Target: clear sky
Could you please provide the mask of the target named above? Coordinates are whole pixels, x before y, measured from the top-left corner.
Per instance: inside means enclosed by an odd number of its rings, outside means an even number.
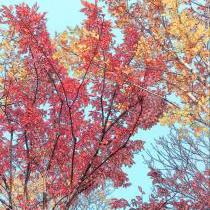
[[[40,8],[41,13],[42,12],[47,12],[47,16],[48,22],[47,20],[47,25],[49,32],[53,34],[55,31],[60,32],[64,30],[68,26],[75,26],[75,25],[80,23],[84,17],[80,10],[82,7],[80,0],[0,0],[0,5],[8,5],[13,4],[11,5],[18,4],[24,2],[30,5],[32,5],[36,3],[37,2]]]
[[[3,5],[18,4],[24,2],[32,5],[37,2],[40,7],[40,11],[47,12],[47,27],[52,36],[56,32],[61,32],[66,29],[67,26],[73,27],[81,22],[84,17],[80,10],[82,6],[79,0],[36,0],[38,1],[32,0],[0,0],[0,6]],[[135,197],[138,193],[138,186],[140,185],[143,189],[147,193],[151,192],[151,181],[147,175],[148,171],[147,166],[143,162],[142,158],[141,153],[135,156],[135,160],[136,164],[131,168],[125,169],[129,176],[132,186],[128,188],[124,189],[119,189],[114,192],[112,196],[115,197],[131,199]],[[147,131],[139,131],[138,135],[134,136],[145,141],[145,149],[149,149],[152,142],[154,142],[154,138],[158,138],[158,136],[162,136],[168,133],[168,128],[157,125],[152,128],[151,130]]]

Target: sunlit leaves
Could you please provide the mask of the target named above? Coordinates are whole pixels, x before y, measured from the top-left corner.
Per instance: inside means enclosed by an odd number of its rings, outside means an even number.
[[[107,181],[111,181],[115,187],[128,186],[129,181],[126,173],[122,170],[122,166],[130,166],[134,165],[133,154],[138,152],[144,147],[141,140],[132,141],[132,137],[140,128],[147,129],[156,124],[163,111],[165,104],[159,82],[165,69],[164,64],[158,56],[145,60],[145,66],[138,68],[133,64],[140,32],[134,25],[129,25],[123,32],[124,39],[122,44],[117,44],[114,38],[112,21],[106,18],[100,6],[83,1],[84,7],[83,11],[86,15],[83,25],[74,29],[66,29],[63,33],[57,34],[55,38],[50,39],[46,27],[46,22],[44,14],[39,13],[37,5],[31,8],[25,4],[18,5],[14,8],[3,7],[1,11],[1,21],[4,27],[12,28],[3,37],[2,47],[4,55],[1,57],[3,66],[2,82],[3,86],[1,90],[2,99],[0,120],[1,124],[0,131],[2,135],[0,158],[6,158],[2,172],[8,185],[7,190],[12,195],[16,189],[15,196],[23,202],[17,203],[9,198],[9,194],[2,193],[6,201],[1,205],[14,206],[27,209],[34,208],[50,208],[54,205],[60,208],[71,208],[82,193],[87,194]],[[11,51],[11,56],[6,56],[6,53]]]
[[[111,12],[115,20],[116,26],[125,31],[130,26],[134,24],[140,35],[135,50],[135,55],[134,59],[137,66],[146,66],[149,59],[154,61],[153,68],[158,70],[158,59],[162,60],[166,67],[163,75],[160,79],[163,86],[168,87],[164,90],[170,94],[175,95],[180,102],[179,106],[169,106],[169,112],[165,116],[162,122],[170,124],[177,122],[185,125],[187,123],[192,126],[192,120],[194,127],[203,127],[203,131],[208,129],[208,107],[207,102],[203,103],[203,98],[206,98],[208,94],[208,53],[207,44],[209,31],[207,25],[207,12],[206,14],[207,5],[206,1],[199,3],[191,1],[164,0],[137,2],[129,4],[129,2],[112,0],[114,1],[106,1]],[[119,24],[122,15],[126,20],[126,24]],[[119,8],[123,8],[122,13],[118,13]],[[186,115],[186,108],[188,110]]]

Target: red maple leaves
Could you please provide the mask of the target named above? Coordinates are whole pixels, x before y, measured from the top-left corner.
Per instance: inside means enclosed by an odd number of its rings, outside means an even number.
[[[24,79],[6,73],[3,81],[4,87],[0,93],[6,97],[4,106],[1,107],[2,113],[0,119],[1,124],[0,131],[2,135],[1,140],[1,158],[3,162],[1,172],[1,178],[6,180],[5,185],[6,190],[3,194],[6,206],[31,209],[39,208],[41,206],[45,208],[70,207],[81,192],[88,192],[109,180],[113,182],[116,187],[127,185],[128,181],[127,175],[122,171],[122,165],[133,165],[133,152],[142,150],[143,145],[141,141],[132,141],[132,136],[136,133],[138,128],[149,128],[156,123],[163,110],[164,102],[162,98],[150,93],[154,93],[159,89],[147,91],[147,89],[158,81],[160,73],[147,69],[145,78],[150,78],[142,81],[140,70],[131,65],[133,54],[132,48],[138,37],[139,32],[131,27],[126,29],[124,43],[114,50],[112,43],[111,22],[106,20],[100,9],[95,4],[85,3],[83,11],[87,16],[84,26],[86,30],[97,34],[98,38],[91,37],[85,41],[89,48],[86,53],[81,53],[81,60],[80,67],[84,73],[82,78],[73,77],[69,75],[67,70],[53,58],[55,50],[49,38],[49,34],[46,30],[44,15],[37,12],[37,5],[31,8],[24,4],[17,6],[13,9],[5,7],[1,8],[1,23],[10,27],[11,36],[17,40],[19,60],[23,63],[25,75]],[[19,180],[23,189],[17,196],[23,201],[18,201],[15,194],[12,199],[7,197],[14,193],[13,188],[15,184],[15,180]],[[37,189],[32,189],[31,185],[36,181],[35,177],[41,177],[44,187]],[[132,69],[129,75],[123,72],[128,66]],[[118,108],[122,105],[122,109]]]

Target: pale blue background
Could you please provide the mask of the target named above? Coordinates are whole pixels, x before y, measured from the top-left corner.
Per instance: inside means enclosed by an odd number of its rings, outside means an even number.
[[[52,36],[56,32],[62,32],[68,26],[73,27],[77,24],[80,24],[84,17],[80,10],[82,6],[79,0],[38,0],[38,4],[40,7],[40,11],[47,12],[47,25],[48,29]],[[125,169],[129,176],[132,186],[128,188],[115,190],[115,191],[111,196],[115,197],[131,199],[135,197],[138,193],[138,186],[141,186],[145,192],[150,193],[151,191],[151,181],[147,175],[148,171],[147,166],[143,162],[141,155],[135,155],[135,160],[136,164],[131,168]],[[158,136],[165,135],[168,131],[167,127],[158,126],[154,126],[151,130],[147,131],[140,131],[136,137],[137,138],[146,141],[145,148],[150,148],[150,143],[154,142],[154,138],[158,138]],[[32,0],[0,0],[0,5],[18,4],[24,2],[30,4],[28,5],[33,5],[36,1]]]

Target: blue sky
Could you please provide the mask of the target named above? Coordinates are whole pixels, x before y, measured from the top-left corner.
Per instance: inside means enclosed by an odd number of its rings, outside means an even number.
[[[75,26],[75,25],[80,23],[84,17],[82,13],[79,12],[82,7],[80,0],[51,0],[0,0],[0,5],[8,5],[13,4],[11,5],[18,4],[24,2],[30,5],[32,5],[36,3],[37,2],[40,8],[40,11],[45,12],[47,12],[47,16],[48,22],[47,20],[47,25],[49,32],[53,34],[55,31],[60,32],[64,30],[68,26]]]
[[[47,12],[47,27],[52,36],[56,32],[61,32],[66,29],[67,26],[73,27],[77,24],[80,24],[84,17],[80,10],[82,7],[80,0],[49,0],[0,0],[0,5],[8,5],[13,4],[11,5],[18,4],[24,2],[32,5],[37,2],[40,7],[40,11]],[[115,190],[115,191],[111,196],[115,197],[131,199],[135,197],[138,193],[138,186],[140,185],[143,189],[147,193],[151,192],[151,181],[147,175],[148,171],[147,166],[143,162],[142,158],[141,153],[135,156],[135,160],[136,164],[131,168],[125,169],[129,176],[132,186],[128,188]],[[145,141],[145,148],[149,150],[151,142],[154,142],[154,138],[157,138],[168,133],[168,128],[157,125],[151,129],[147,131],[141,131],[134,137]]]

